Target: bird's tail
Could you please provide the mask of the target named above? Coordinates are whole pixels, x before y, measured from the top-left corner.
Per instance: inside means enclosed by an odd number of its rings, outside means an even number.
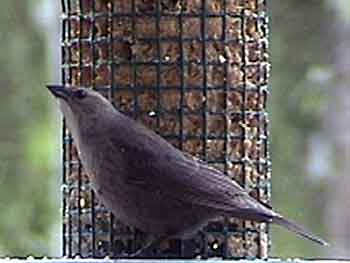
[[[282,226],[295,233],[305,238],[315,242],[319,244],[324,246],[328,246],[329,244],[325,241],[306,230],[305,228],[298,224],[284,218],[285,217],[279,216],[277,216],[272,218],[272,223],[275,223]]]

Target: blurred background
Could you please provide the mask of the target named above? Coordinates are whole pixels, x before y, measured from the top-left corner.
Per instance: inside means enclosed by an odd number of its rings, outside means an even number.
[[[270,85],[271,95],[269,99],[272,162],[273,166],[272,199],[275,208],[319,234],[333,245],[328,248],[322,248],[278,228],[272,227],[272,257],[335,257],[339,258],[350,257],[350,174],[350,64],[350,2],[346,0],[268,0],[270,8],[271,30],[271,55],[272,71]],[[61,252],[60,174],[61,144],[60,115],[53,100],[45,89],[45,84],[59,82],[60,48],[59,1],[43,0],[2,0],[0,11],[0,128],[0,256],[59,256]]]

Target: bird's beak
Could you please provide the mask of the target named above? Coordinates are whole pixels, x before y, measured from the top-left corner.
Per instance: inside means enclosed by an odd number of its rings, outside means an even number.
[[[72,92],[72,90],[71,89],[66,87],[62,85],[47,85],[47,87],[50,91],[56,98],[60,98],[66,100],[71,96]]]

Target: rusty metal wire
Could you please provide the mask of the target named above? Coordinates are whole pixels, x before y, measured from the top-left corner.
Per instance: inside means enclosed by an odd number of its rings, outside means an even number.
[[[108,98],[118,109],[140,121],[166,138],[175,146],[210,163],[244,186],[253,196],[268,204],[270,197],[270,170],[266,106],[268,70],[268,24],[265,0],[68,0],[62,0],[62,83],[73,86],[80,85],[96,89]],[[63,141],[63,250],[65,256],[97,257],[114,256],[124,252],[131,252],[141,246],[144,239],[141,233],[120,223],[105,209],[91,189],[89,178],[80,163],[77,152],[69,132],[64,126]],[[267,225],[227,218],[210,224],[191,240],[172,240],[161,245],[158,252],[161,257],[180,257],[184,258],[203,257],[246,258],[267,257],[269,242]]]

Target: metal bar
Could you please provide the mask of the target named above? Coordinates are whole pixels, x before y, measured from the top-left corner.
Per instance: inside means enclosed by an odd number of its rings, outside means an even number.
[[[14,263],[18,262],[19,263],[143,263],[141,262],[150,263],[162,263],[166,262],[179,263],[200,263],[204,262],[209,263],[236,263],[238,262],[235,260],[208,259],[208,260],[181,260],[151,259],[32,259],[34,258],[20,259],[13,258],[11,259],[0,259],[0,263],[7,263],[9,262]],[[296,259],[291,258],[285,259],[272,258],[267,260],[240,260],[239,263],[337,263],[350,262],[350,259],[345,258],[335,259]]]
[[[91,239],[92,239],[91,244],[92,254],[91,252],[92,257],[96,257],[96,224],[95,203],[95,193],[91,188]],[[91,22],[93,26],[92,27],[92,33],[90,39],[91,43],[93,43],[95,39],[96,35],[95,21],[95,13],[96,15],[95,6],[95,1],[92,1],[92,10]],[[96,70],[95,59],[92,59],[91,72],[90,70],[92,88],[95,88],[95,75]],[[95,45],[92,44],[91,48],[92,50],[91,51],[94,56],[95,52]]]

